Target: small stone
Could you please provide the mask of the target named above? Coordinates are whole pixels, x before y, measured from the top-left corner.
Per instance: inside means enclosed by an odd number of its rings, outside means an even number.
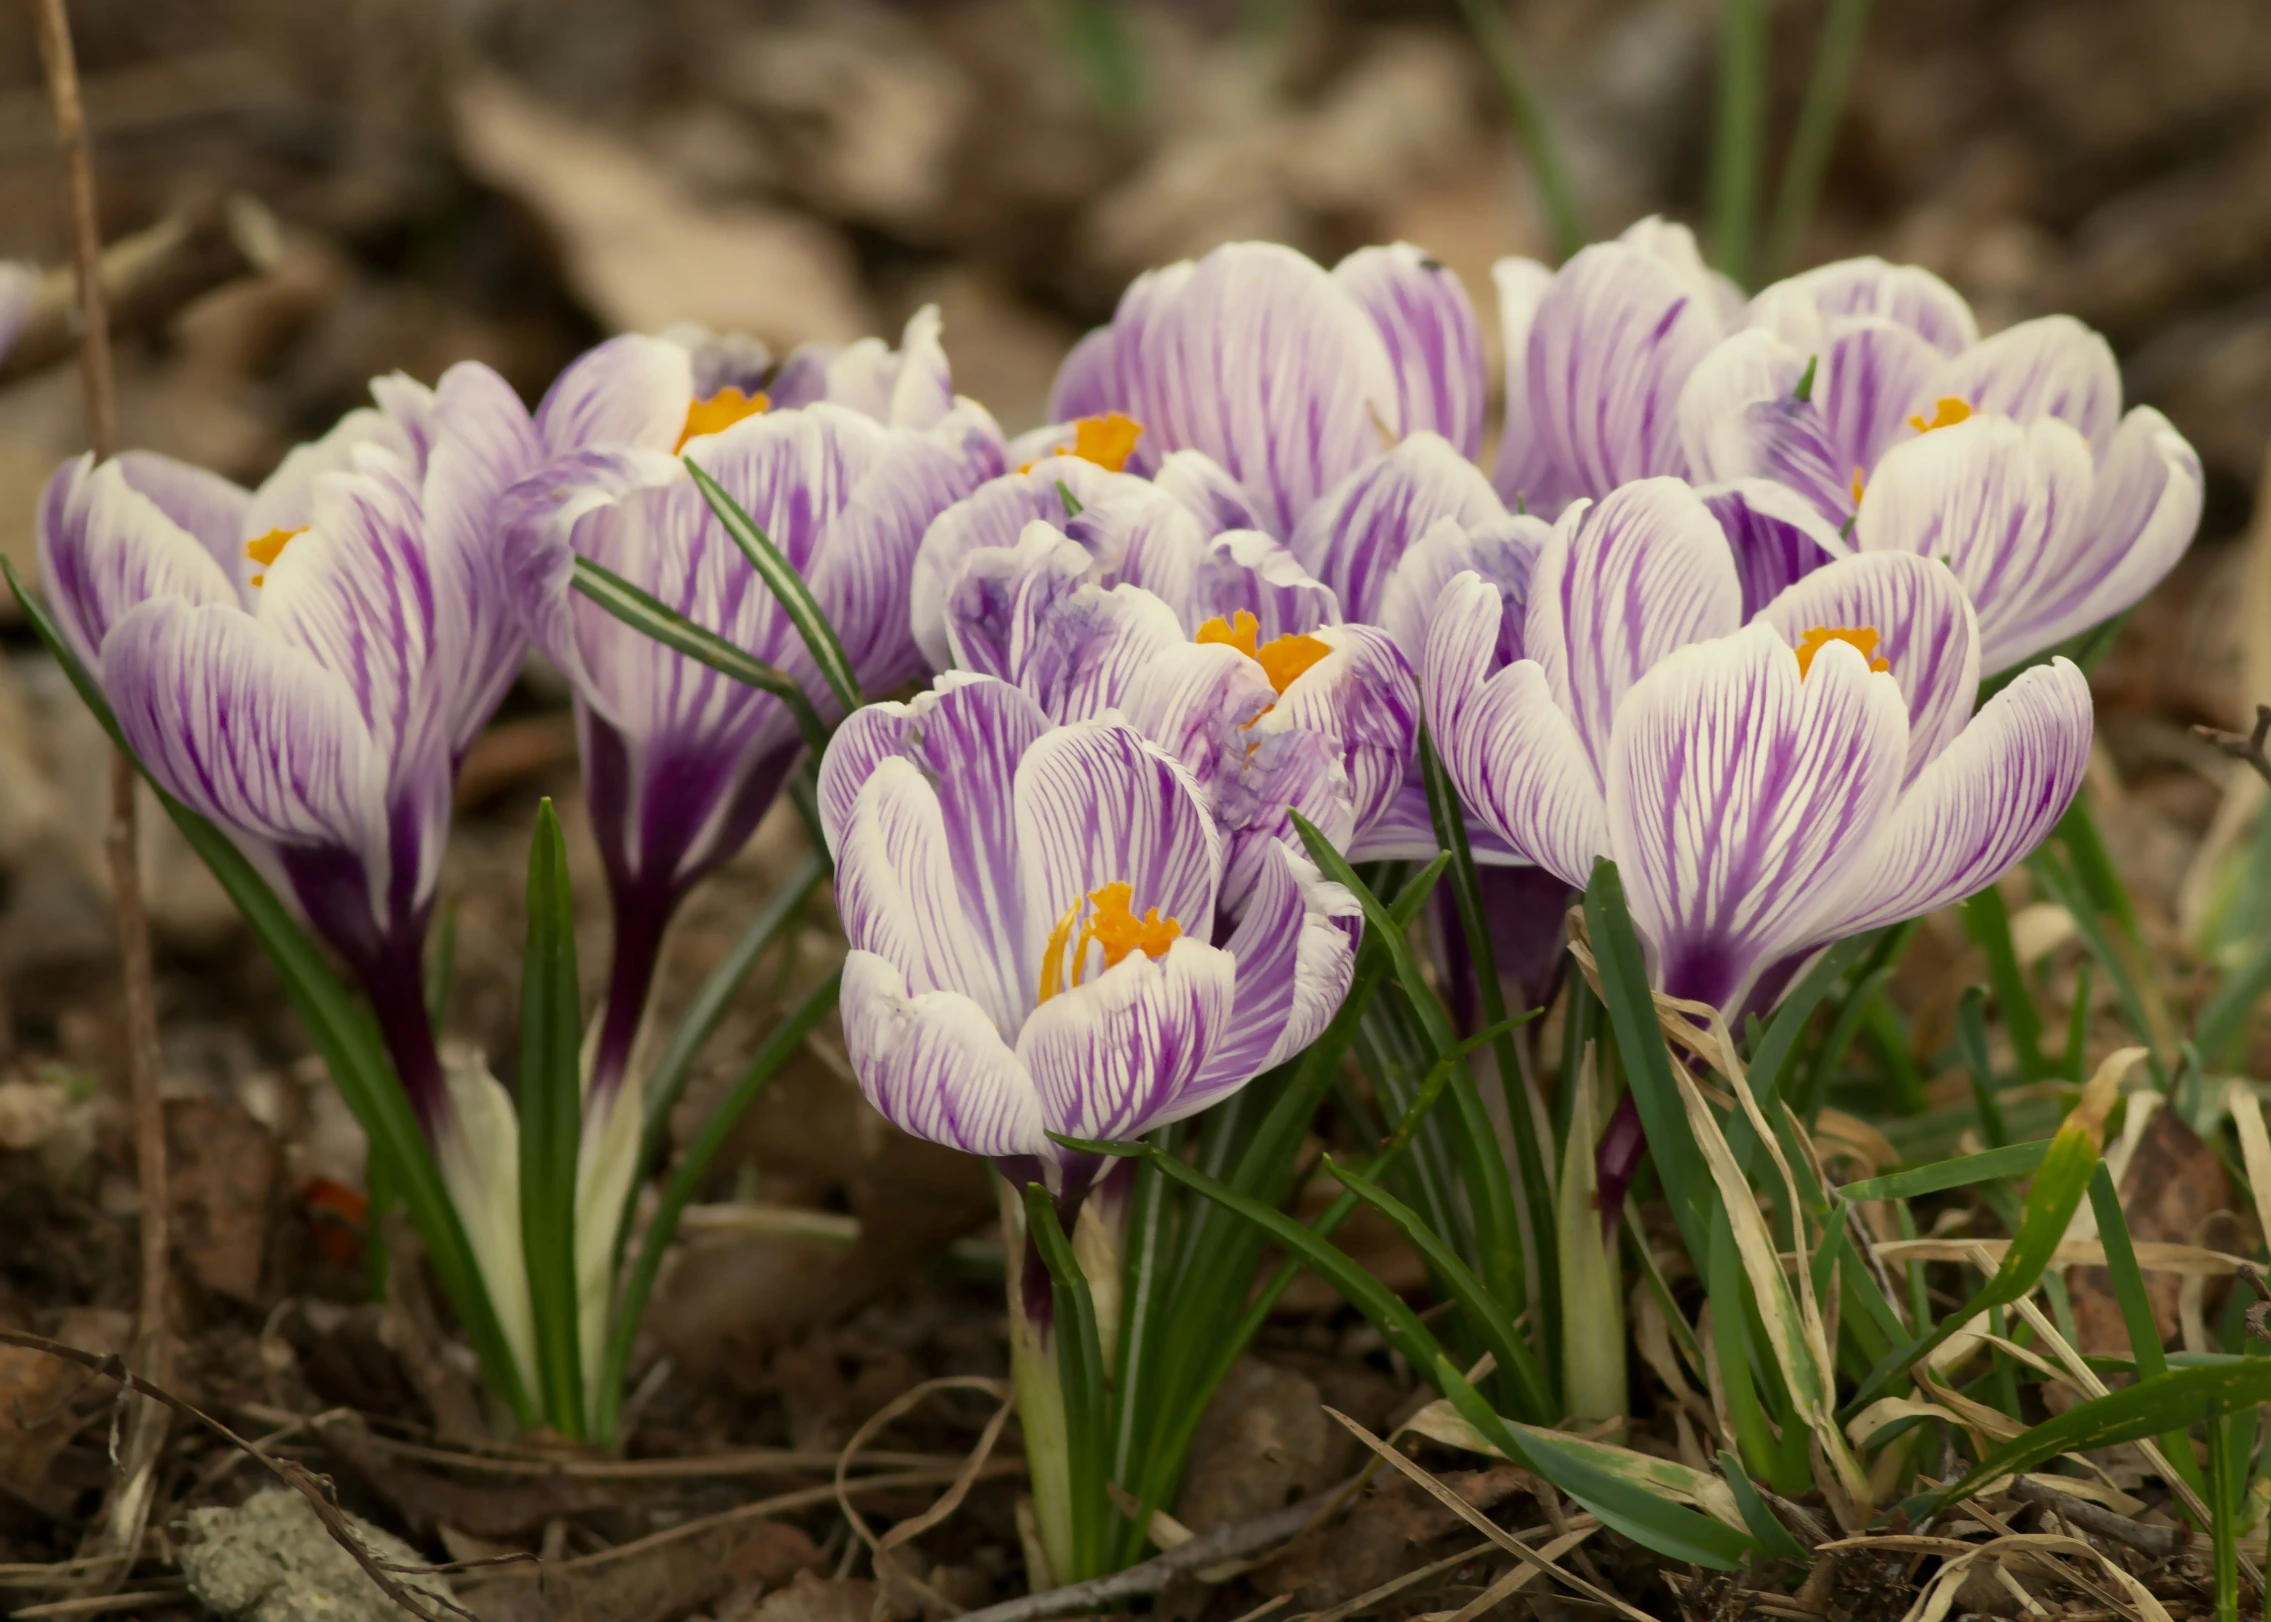
[[[251,1622],[402,1622],[398,1608],[328,1531],[305,1496],[292,1489],[271,1487],[239,1506],[191,1509],[180,1564],[193,1596],[219,1616]],[[408,1575],[426,1563],[408,1544],[351,1514],[344,1520],[374,1558],[407,1587],[446,1601],[450,1588],[440,1575]]]

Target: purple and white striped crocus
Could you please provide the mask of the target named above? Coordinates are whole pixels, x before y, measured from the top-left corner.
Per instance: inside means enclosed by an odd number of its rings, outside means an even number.
[[[1830,551],[1905,551],[1947,560],[1970,593],[1980,620],[1985,669],[2002,672],[2129,608],[2168,572],[2191,541],[2200,513],[2203,480],[2197,454],[2158,411],[2140,406],[2122,414],[2119,370],[2104,339],[2067,315],[2028,320],[1982,341],[1964,299],[1928,271],[1867,258],[1826,265],[1769,287],[1752,301],[1744,324],[1696,368],[1679,400],[1680,434],[1698,476],[1774,479],[1801,497],[1831,533]]]
[[[1477,573],[1453,580],[1431,626],[1422,684],[1428,723],[1466,805],[1534,863],[1581,888],[1600,856],[1616,860],[1658,990],[1716,1007],[1733,1023],[1770,1005],[1809,955],[1841,938],[1945,906],[1992,883],[2047,836],[2079,786],[2091,743],[2091,702],[2086,679],[2064,659],[2024,672],[1973,716],[1980,666],[1978,621],[1955,575],[1939,561],[1892,551],[1832,561],[1784,590],[1745,624],[1742,584],[1728,540],[1702,500],[1680,481],[1655,478],[1567,510],[1540,553],[1521,604]],[[1621,1105],[1600,1146],[1604,1211],[1616,1210],[1641,1152],[1636,1113]]]
[[[1581,886],[1600,855],[1617,860],[1661,990],[1739,1015],[1769,1003],[1804,956],[1842,937],[1946,905],[1991,883],[2045,837],[2078,788],[2091,737],[2091,700],[2082,674],[2065,661],[2025,673],[1973,716],[1980,666],[1977,620],[1954,574],[1939,561],[1893,552],[1836,560],[1786,589],[1745,625],[1735,561],[1717,520],[1682,482],[1643,480],[1564,514],[1538,557],[1518,620],[1500,585],[1470,574],[1453,581],[1432,624],[1422,684],[1429,723],[1466,803],[1528,858]]]
[[[101,687],[143,768],[172,795],[228,831],[285,886],[365,987],[402,1082],[431,1137],[448,1117],[448,1094],[422,994],[421,954],[448,828],[454,770],[518,670],[525,643],[504,586],[496,515],[502,492],[540,457],[528,412],[494,371],[464,362],[430,390],[399,376],[373,383],[378,408],[353,412],[322,441],[295,450],[257,491],[150,452],[68,462],[50,479],[36,520],[43,587],[69,645]]]
[[[1507,362],[1506,413],[1494,482],[1507,504],[1551,517],[1572,499],[1600,497],[1637,478],[1691,473],[1679,433],[1678,403],[1690,376],[1740,315],[1743,298],[1733,283],[1705,266],[1687,227],[1650,216],[1635,223],[1616,240],[1588,245],[1555,271],[1534,260],[1506,258],[1493,267]]]
[[[795,679],[825,717],[833,702],[794,625],[731,539],[676,454],[681,451],[717,480],[805,578],[867,692],[891,688],[921,668],[908,625],[908,578],[917,543],[930,520],[997,464],[938,426],[890,426],[857,408],[828,402],[779,410],[745,398],[721,428],[707,432],[721,407],[684,393],[685,352],[660,339],[615,340],[563,375],[537,415],[540,426],[615,420],[604,371],[615,367],[671,377],[682,442],[656,436],[559,458],[512,492],[508,546],[517,596],[532,636],[573,685],[587,798],[615,912],[615,954],[589,1081],[596,1103],[610,1099],[631,1065],[664,935],[681,900],[700,879],[737,851],[773,802],[804,747],[792,714],[782,702],[657,643],[571,590],[575,557],[586,556]]]
[[[1339,849],[1369,858],[1371,832],[1395,802],[1415,746],[1419,700],[1412,668],[1378,627],[1340,623],[1329,593],[1279,590],[1231,545],[1207,554],[1202,602],[1179,590],[1184,612],[1139,582],[1148,577],[1137,556],[1087,520],[1099,507],[1067,521],[1078,537],[1038,519],[1028,523],[1017,546],[976,548],[965,555],[945,594],[946,628],[957,667],[1013,682],[1059,724],[1117,712],[1191,771],[1226,839],[1223,910],[1237,917],[1277,844],[1297,836],[1288,814],[1299,810]],[[1283,550],[1251,530],[1237,535],[1262,552]]]
[[[1145,274],[1129,285],[1110,324],[1086,335],[1061,368],[1050,409],[1058,423],[1122,412],[1144,430],[1130,463],[1216,516],[1215,529],[1258,528],[1290,543],[1307,510],[1341,481],[1410,436],[1433,432],[1469,462],[1480,450],[1485,384],[1479,325],[1456,274],[1408,243],[1360,249],[1328,272],[1291,247],[1246,241]]]
[[[1269,849],[1236,927],[1220,927],[1224,843],[1201,789],[1174,758],[1115,718],[1060,726],[1014,685],[952,672],[912,702],[868,705],[839,728],[820,769],[819,798],[849,950],[841,997],[846,1046],[866,1097],[903,1130],[992,1159],[1013,1182],[1044,1181],[1070,1212],[1099,1169],[1047,1134],[1125,1141],[1200,1111],[1308,1044],[1331,1018],[1351,979],[1358,913],[1352,897],[1283,843]]]

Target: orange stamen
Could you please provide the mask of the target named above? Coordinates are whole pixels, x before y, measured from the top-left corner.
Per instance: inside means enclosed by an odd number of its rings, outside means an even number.
[[[1297,633],[1281,636],[1265,644],[1259,642],[1259,624],[1252,612],[1238,609],[1228,621],[1219,616],[1204,623],[1194,635],[1194,641],[1200,645],[1217,644],[1229,646],[1257,661],[1276,692],[1282,695],[1295,679],[1331,653],[1331,646],[1313,636]]]
[[[1856,648],[1868,661],[1868,668],[1874,672],[1889,672],[1889,662],[1874,655],[1881,638],[1874,627],[1840,627],[1818,626],[1805,631],[1795,651],[1802,681],[1808,673],[1815,656],[1831,642],[1843,642]]]
[[[275,529],[245,544],[245,555],[265,570],[273,566],[292,539],[305,532],[306,526],[289,529]],[[256,588],[264,584],[265,576],[264,572],[250,576],[249,583]]]
[[[1113,881],[1086,895],[1085,902],[1094,912],[1073,934],[1084,905],[1077,902],[1055,922],[1044,950],[1038,1000],[1044,1003],[1068,987],[1083,983],[1086,950],[1091,941],[1101,947],[1107,971],[1138,950],[1155,959],[1165,954],[1182,932],[1178,919],[1161,917],[1155,906],[1139,917],[1132,910],[1132,886],[1124,881]]]
[[[1257,657],[1258,622],[1252,613],[1240,609],[1228,620],[1218,616],[1205,622],[1194,635],[1194,642],[1201,645],[1218,644],[1227,645],[1250,657]]]
[[[682,449],[691,439],[719,432],[748,417],[765,412],[770,406],[769,396],[762,391],[747,396],[737,387],[727,386],[708,397],[690,403],[681,433],[674,448],[674,454]]]
[[[1122,472],[1144,430],[1142,425],[1123,413],[1113,411],[1102,415],[1078,418],[1074,424],[1074,442],[1069,446],[1058,446],[1050,454],[1061,456],[1067,455],[1090,461],[1110,472]],[[1035,464],[1029,462],[1018,467],[1019,474],[1028,473]]]
[[[1852,471],[1851,480],[1851,490],[1856,508],[1862,502],[1865,486],[1865,470],[1857,464]]]
[[[1910,426],[1920,434],[1956,425],[1968,419],[1973,413],[1967,402],[1958,397],[1942,397],[1936,403],[1933,417],[1928,422],[1920,415],[1912,415],[1908,420]]]

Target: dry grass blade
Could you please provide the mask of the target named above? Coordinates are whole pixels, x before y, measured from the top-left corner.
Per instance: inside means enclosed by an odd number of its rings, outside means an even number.
[[[1448,1622],[1473,1622],[1510,1598],[1528,1584],[1541,1568],[1524,1563],[1506,1574],[1453,1615]],[[1537,1551],[1541,1561],[1552,1562],[1572,1550],[1599,1529],[1597,1524],[1568,1532],[1551,1540]]]
[[[1656,1622],[1640,1610],[1601,1587],[1565,1569],[1508,1533],[1444,1483],[1351,1417],[1327,1405],[1326,1412],[1359,1439],[1371,1451],[1472,1526],[1490,1538],[1495,1545],[1532,1568],[1540,1570],[1589,1599],[1609,1607],[1636,1622]]]
[[[2136,1241],[2133,1246],[2140,1269],[2209,1277],[2235,1276],[2253,1265],[2243,1258],[2197,1246],[2171,1242]],[[1922,1238],[1879,1242],[1879,1251],[1889,1261],[1962,1261],[1998,1269],[2011,1243],[2008,1239]],[[2061,1241],[2052,1257],[2051,1268],[2107,1265],[2102,1242],[2091,1241]]]
[[[2006,1553],[2063,1554],[2091,1561],[2114,1578],[2138,1622],[2174,1622],[2167,1610],[2143,1583],[2118,1563],[2083,1540],[2055,1534],[2012,1534],[2000,1536],[1985,1544],[1965,1546],[1965,1551],[1949,1559],[1903,1618],[1903,1622],[1942,1622],[1954,1605],[1958,1593],[1977,1561]],[[2095,1595],[2103,1592],[2063,1571],[2059,1574]],[[1867,1546],[1871,1540],[1853,1540],[1854,1546]],[[1891,1540],[1875,1540],[1879,1548]]]
[[[2265,1235],[2271,1238],[2271,1131],[2267,1131],[2261,1101],[2253,1087],[2242,1081],[2234,1080],[2227,1084],[2225,1096],[2241,1146],[2244,1164],[2252,1189],[2258,1217]]]
[[[1396,1595],[1471,1562],[1496,1546],[1486,1541],[1393,1577],[1337,1605],[1303,1618],[1300,1622],[1345,1622],[1349,1618],[1368,1612]]]
[[[874,1622],[882,1622],[894,1607],[895,1589],[910,1590],[928,1612],[957,1616],[965,1609],[900,1567],[890,1556],[896,1548],[944,1521],[957,1510],[987,1464],[1016,1402],[1014,1389],[1008,1382],[970,1376],[948,1376],[922,1382],[878,1411],[859,1427],[838,1456],[834,1477],[841,1511],[855,1534],[868,1546],[877,1578]],[[947,1491],[924,1513],[896,1524],[879,1539],[852,1505],[846,1490],[852,1461],[869,1439],[935,1394],[955,1390],[976,1390],[995,1397],[998,1405]]]

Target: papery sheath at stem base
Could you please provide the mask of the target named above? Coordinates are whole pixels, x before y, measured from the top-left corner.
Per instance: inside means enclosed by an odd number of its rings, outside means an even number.
[[[1068,1427],[1055,1332],[1053,1295],[1048,1270],[1027,1230],[1019,1187],[1004,1177],[997,1182],[1002,1214],[1013,1379],[1038,1532],[1051,1572],[1032,1574],[1036,1588],[1067,1580],[1076,1562]]]

